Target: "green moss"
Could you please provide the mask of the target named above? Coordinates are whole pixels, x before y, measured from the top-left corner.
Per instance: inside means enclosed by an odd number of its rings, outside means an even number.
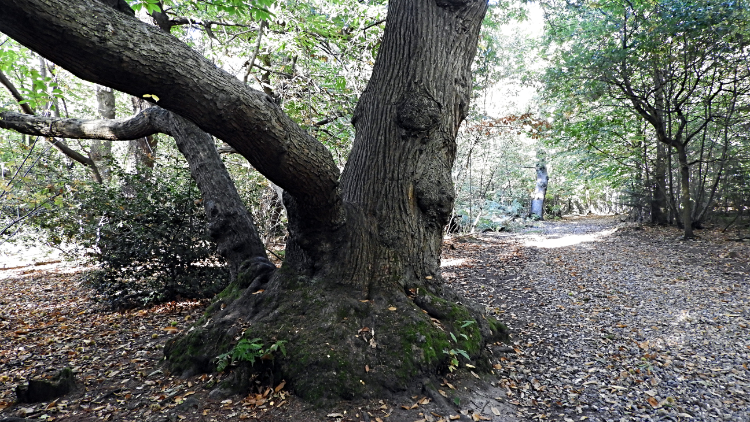
[[[199,356],[202,351],[201,344],[203,344],[203,333],[199,330],[195,330],[182,337],[179,337],[167,343],[165,350],[165,356],[168,360],[170,368],[174,371],[180,371],[185,370],[192,366],[194,357]]]
[[[215,298],[216,300],[227,299],[231,301],[239,297],[241,293],[241,290],[237,282],[233,282],[224,289],[224,290],[217,294]]]
[[[486,318],[490,326],[493,336],[493,340],[505,341],[509,340],[509,335],[510,331],[508,327],[504,324],[498,320],[489,316]]]
[[[227,287],[215,296],[213,301],[206,310],[199,323],[204,323],[212,315],[222,309],[222,304],[227,305],[240,297],[245,288],[242,284],[242,274],[238,279],[229,284]]]

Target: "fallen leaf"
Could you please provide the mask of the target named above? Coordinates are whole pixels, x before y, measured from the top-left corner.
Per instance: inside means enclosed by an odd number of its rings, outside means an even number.
[[[653,397],[648,397],[647,401],[653,408],[657,408],[660,407],[660,402],[659,404],[658,400]]]
[[[397,310],[397,308],[392,306],[388,308],[388,310],[393,311]]]
[[[259,289],[258,291],[251,293],[254,295],[263,293],[266,290],[262,289]]]
[[[343,414],[339,413],[331,413],[327,415],[327,417],[332,418],[343,418],[344,416]]]
[[[274,389],[274,392],[277,393],[283,389],[285,385],[286,381],[284,380],[282,380],[280,384]]]
[[[492,413],[496,416],[501,416],[501,415],[500,411],[496,408],[495,407],[491,407],[491,409]]]

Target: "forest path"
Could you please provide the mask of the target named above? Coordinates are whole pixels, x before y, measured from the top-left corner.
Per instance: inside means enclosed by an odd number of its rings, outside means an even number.
[[[497,385],[505,389],[509,403],[516,404],[523,419],[630,421],[678,421],[750,420],[750,285],[749,244],[729,241],[719,231],[701,230],[697,241],[681,241],[678,229],[623,224],[613,217],[587,217],[543,223],[519,233],[453,237],[444,251],[444,273],[448,282],[460,288],[464,294],[484,304],[512,329],[514,353],[497,353],[499,368]]]

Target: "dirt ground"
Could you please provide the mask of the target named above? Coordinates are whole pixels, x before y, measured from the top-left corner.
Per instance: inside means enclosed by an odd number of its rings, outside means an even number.
[[[544,323],[536,309],[555,300],[541,297],[542,287],[535,281],[541,260],[573,272],[580,271],[559,264],[575,254],[576,245],[627,232],[627,240],[635,245],[652,240],[656,236],[666,236],[668,243],[701,250],[694,258],[725,256],[727,262],[705,262],[707,271],[730,271],[738,281],[747,282],[747,242],[731,242],[719,231],[701,230],[702,241],[692,244],[680,243],[676,228],[642,229],[610,217],[539,223],[514,233],[455,236],[445,241],[443,258],[444,280],[508,323],[515,333],[510,344],[491,345],[493,374],[478,374],[464,363],[457,372],[437,376],[439,386],[411,391],[372,401],[344,402],[327,409],[317,409],[294,397],[283,381],[275,385],[257,385],[254,391],[242,396],[221,396],[215,387],[227,374],[208,374],[182,379],[169,375],[162,366],[164,341],[188,329],[209,303],[202,301],[171,302],[148,308],[114,312],[100,306],[81,280],[86,269],[68,267],[60,263],[0,270],[0,420],[13,417],[52,421],[202,421],[245,420],[274,421],[440,421],[607,420],[621,410],[594,405],[575,390],[575,384],[569,387],[534,371],[545,366],[534,359],[568,328],[558,326],[539,333],[532,328]],[[77,382],[77,390],[50,403],[16,403],[15,387],[33,378],[49,378],[65,366],[73,369]],[[659,405],[645,399],[624,420],[649,420],[664,416],[662,409],[674,410],[674,419],[713,420],[687,407]],[[597,253],[623,254],[623,244],[607,241],[595,244]],[[741,402],[736,402],[737,412],[729,405],[717,415],[741,415]],[[549,241],[561,243],[552,257],[544,246]],[[750,316],[735,313],[731,320],[739,324]],[[750,338],[750,331],[737,324],[738,335]],[[576,354],[576,350],[555,351]],[[737,376],[750,378],[746,371]]]

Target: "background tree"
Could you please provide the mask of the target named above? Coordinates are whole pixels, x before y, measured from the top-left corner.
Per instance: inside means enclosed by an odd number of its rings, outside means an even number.
[[[684,228],[686,238],[692,237],[692,227],[704,219],[716,193],[715,183],[722,178],[726,143],[719,137],[713,136],[728,122],[723,118],[730,114],[736,116],[733,104],[746,101],[746,70],[747,8],[743,3],[718,5],[707,2],[623,2],[615,1],[567,5],[550,3],[549,37],[555,47],[551,50],[553,65],[547,77],[550,88],[560,93],[571,93],[588,101],[606,103],[611,107],[626,107],[634,115],[648,123],[649,129],[645,133],[674,153],[678,168],[679,202],[671,189],[672,208],[680,211],[674,215]],[[668,189],[661,187],[663,160],[672,157],[657,150],[655,172],[652,182],[656,221],[661,222],[661,198]]]

